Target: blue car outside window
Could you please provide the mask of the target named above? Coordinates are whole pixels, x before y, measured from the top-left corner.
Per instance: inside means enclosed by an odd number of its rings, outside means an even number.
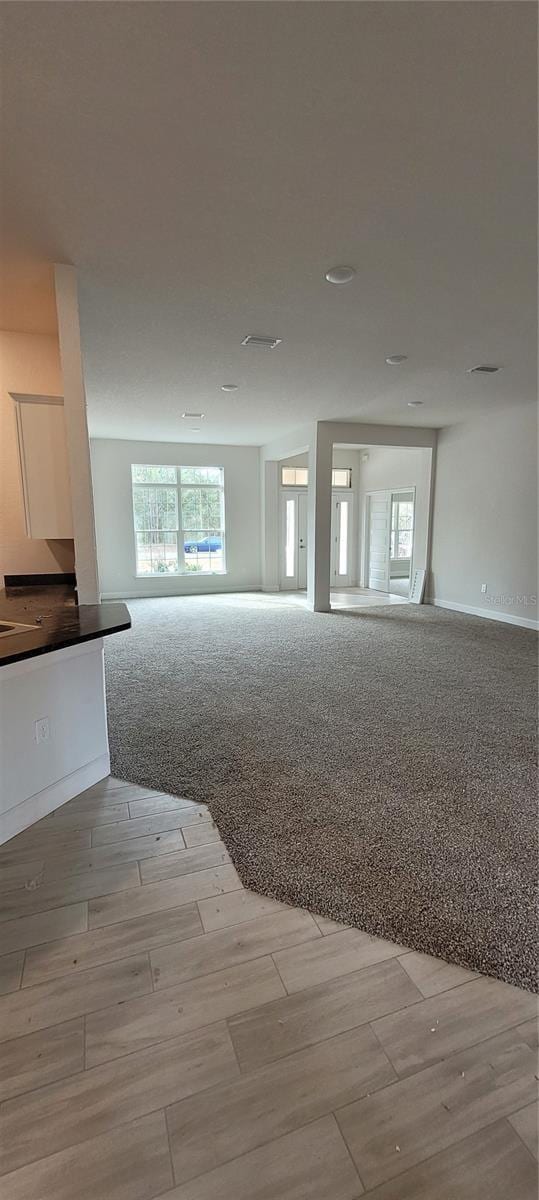
[[[214,535],[200,539],[186,539],[184,543],[184,553],[207,552],[214,552],[222,550],[222,542],[220,536]]]

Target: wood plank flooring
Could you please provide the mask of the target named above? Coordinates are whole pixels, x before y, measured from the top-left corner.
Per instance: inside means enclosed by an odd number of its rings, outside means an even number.
[[[255,1200],[455,1200],[537,1200],[537,998],[515,988],[244,890],[206,808],[109,778],[0,848],[0,1190],[3,1200]]]

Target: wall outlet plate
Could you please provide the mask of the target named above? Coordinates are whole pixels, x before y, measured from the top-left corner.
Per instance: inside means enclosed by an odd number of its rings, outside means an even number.
[[[482,583],[481,586],[481,592],[482,594],[486,594],[487,590],[487,585],[486,583]]]
[[[50,732],[49,717],[44,717],[34,721],[34,735],[36,743],[39,744],[46,742],[50,740]]]

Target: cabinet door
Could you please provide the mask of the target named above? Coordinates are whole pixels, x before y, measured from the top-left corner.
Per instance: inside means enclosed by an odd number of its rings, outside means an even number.
[[[63,402],[55,398],[17,398],[15,404],[16,408],[22,483],[24,498],[27,535],[34,539],[67,539],[73,536],[69,474]]]

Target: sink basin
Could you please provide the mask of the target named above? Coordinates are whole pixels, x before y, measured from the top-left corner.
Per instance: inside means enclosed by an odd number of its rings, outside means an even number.
[[[11,622],[0,622],[0,637],[19,634],[38,628],[38,626]]]

